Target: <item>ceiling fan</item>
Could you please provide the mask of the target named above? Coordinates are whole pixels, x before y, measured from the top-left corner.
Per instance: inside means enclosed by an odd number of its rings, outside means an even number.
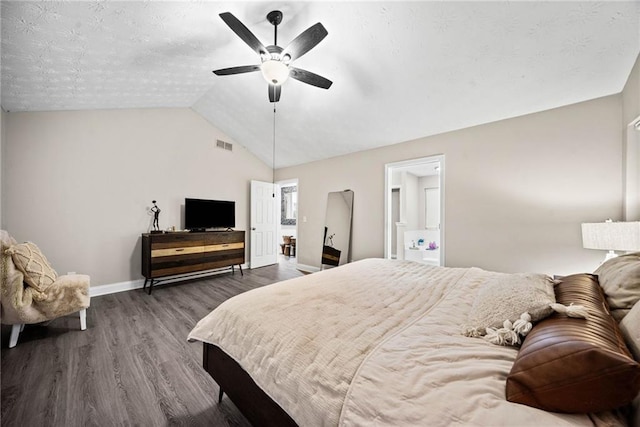
[[[256,65],[238,66],[212,71],[217,75],[221,76],[261,71],[268,84],[269,101],[274,103],[279,101],[281,93],[281,86],[289,77],[320,88],[327,89],[332,85],[332,81],[309,71],[291,66],[292,62],[305,54],[323,40],[328,33],[321,23],[317,23],[300,34],[284,49],[277,45],[277,27],[281,23],[283,14],[278,10],[267,13],[267,19],[274,27],[274,44],[265,47],[249,29],[230,12],[224,12],[219,15],[222,19],[241,39],[259,55],[262,64]]]

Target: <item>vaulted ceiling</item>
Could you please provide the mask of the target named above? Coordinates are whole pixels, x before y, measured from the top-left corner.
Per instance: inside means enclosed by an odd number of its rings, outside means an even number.
[[[264,19],[269,10],[281,10],[285,16],[278,30],[278,44],[284,46],[311,25],[321,21],[329,36],[294,64],[333,80],[332,88],[324,90],[290,79],[283,84],[281,101],[276,104],[277,168],[294,165],[526,114],[621,92],[640,50],[640,2],[548,1],[440,2],[319,2],[95,1],[1,1],[2,108],[9,111],[43,111],[130,108],[189,107],[267,163],[271,165],[274,112],[267,95],[267,84],[259,73],[219,77],[211,73],[214,69],[259,63],[257,56],[218,16],[220,12],[232,12],[266,45],[273,43],[273,26]]]

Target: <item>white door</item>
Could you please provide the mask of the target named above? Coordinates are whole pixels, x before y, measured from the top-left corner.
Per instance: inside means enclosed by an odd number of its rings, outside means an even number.
[[[277,263],[276,240],[275,242],[277,224],[276,221],[276,204],[278,192],[278,185],[273,183],[257,181],[251,181],[251,214],[250,221],[251,225],[250,238],[250,267],[251,269],[273,264]]]

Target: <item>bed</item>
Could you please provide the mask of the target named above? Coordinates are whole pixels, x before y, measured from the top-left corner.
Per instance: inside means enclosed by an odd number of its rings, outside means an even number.
[[[250,291],[227,300],[199,322],[189,335],[188,340],[204,342],[203,366],[220,386],[220,400],[225,392],[253,425],[348,426],[375,425],[512,425],[525,426],[556,425],[561,426],[624,425],[632,422],[631,404],[619,409],[584,414],[551,412],[505,400],[505,385],[520,351],[520,347],[495,345],[484,339],[462,335],[461,329],[486,283],[512,276],[475,268],[450,268],[430,266],[410,261],[367,259]],[[631,359],[624,367],[637,378],[631,380],[630,387],[640,386],[640,366]]]

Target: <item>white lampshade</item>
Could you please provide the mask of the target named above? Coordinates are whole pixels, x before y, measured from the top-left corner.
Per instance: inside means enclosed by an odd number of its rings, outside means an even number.
[[[608,221],[599,223],[582,223],[582,230],[583,247],[587,249],[596,249],[609,251],[608,258],[616,255],[612,251],[633,251],[640,250],[640,222],[619,222]]]
[[[284,63],[280,61],[276,60],[267,60],[262,63],[261,66],[262,75],[268,83],[276,85],[280,85],[286,81],[289,76],[289,70],[288,66]]]

